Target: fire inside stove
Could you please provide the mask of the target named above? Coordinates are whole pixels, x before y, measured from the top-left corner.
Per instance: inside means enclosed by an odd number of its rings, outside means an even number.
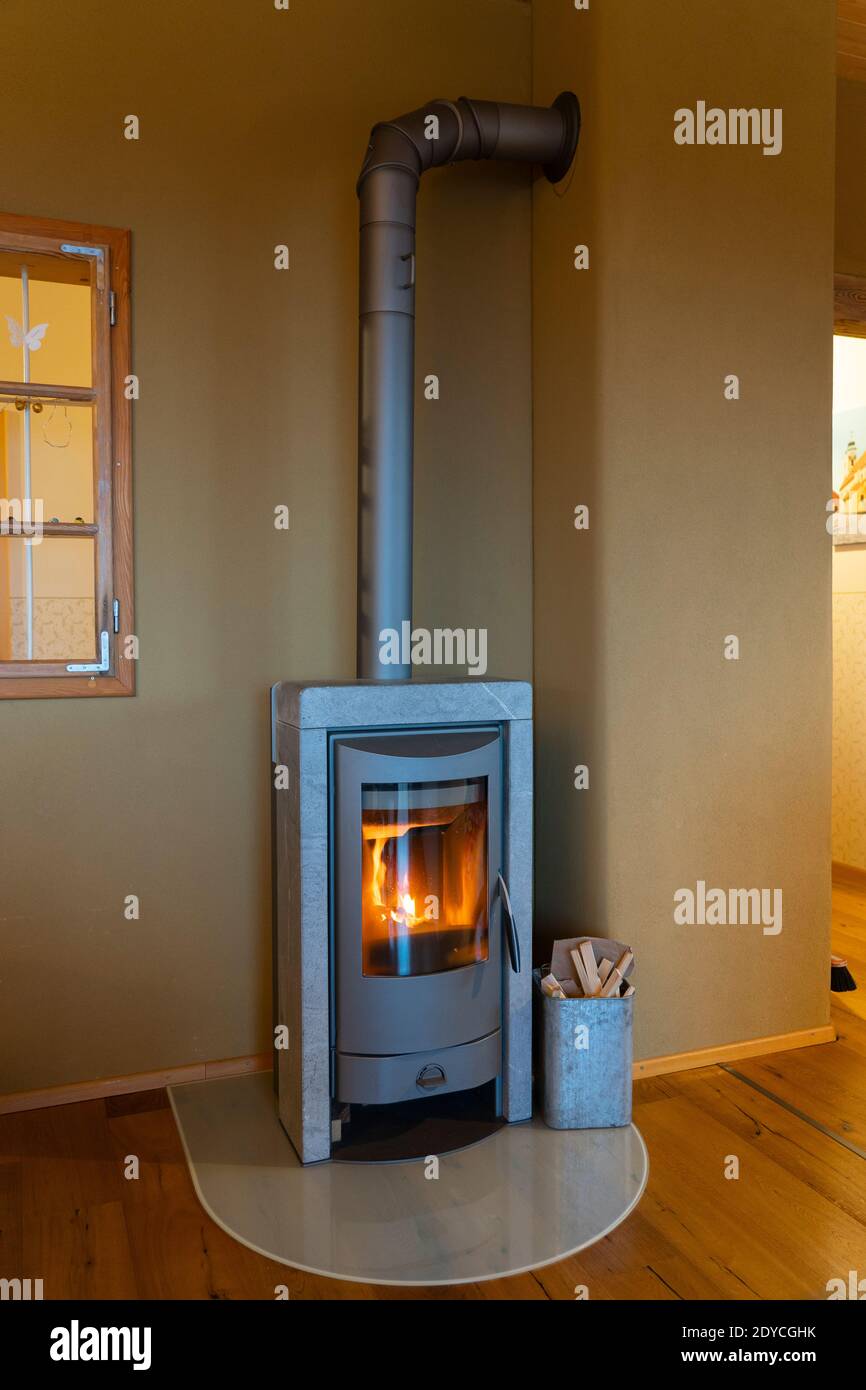
[[[483,778],[466,781],[364,785],[362,793],[362,949],[364,976],[417,976],[471,965],[488,959],[487,780]]]

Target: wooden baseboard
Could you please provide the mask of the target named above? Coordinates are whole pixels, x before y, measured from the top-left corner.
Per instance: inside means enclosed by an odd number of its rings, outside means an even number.
[[[836,1041],[836,1033],[832,1023],[820,1027],[699,1049],[689,1052],[670,1054],[636,1061],[633,1066],[633,1080],[687,1070]]]
[[[0,1115],[70,1104],[162,1088],[171,1085],[268,1070],[272,1067],[272,1053],[178,1066],[157,1071],[69,1084],[50,1088],[0,1095]]]
[[[51,1088],[0,1095],[0,1115],[70,1104],[161,1088],[172,1085],[268,1070],[272,1067],[272,1053],[191,1064],[157,1071],[69,1084]],[[821,1027],[644,1059],[633,1063],[634,1080],[836,1041],[835,1029],[829,1024]]]
[[[832,860],[832,880],[834,884],[852,886],[862,890],[866,890],[866,870],[834,860]]]

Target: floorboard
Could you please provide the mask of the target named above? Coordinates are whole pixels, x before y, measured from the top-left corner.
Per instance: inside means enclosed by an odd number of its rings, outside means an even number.
[[[156,1091],[0,1117],[0,1271],[43,1280],[45,1298],[273,1300],[283,1288],[292,1300],[441,1300],[708,1299],[825,1299],[827,1279],[866,1269],[866,1160],[731,1073],[738,1072],[866,1150],[866,893],[846,883],[834,889],[834,948],[847,956],[861,990],[832,998],[838,1042],[739,1062],[732,1070],[716,1066],[639,1081],[635,1088],[635,1120],[649,1145],[650,1183],[639,1207],[624,1225],[585,1252],[530,1274],[455,1288],[408,1289],[354,1284],[307,1275],[267,1259],[238,1244],[211,1221],[197,1202],[165,1092]],[[138,1158],[139,1178],[124,1177],[131,1158]],[[728,1178],[732,1156],[739,1161],[739,1177]]]

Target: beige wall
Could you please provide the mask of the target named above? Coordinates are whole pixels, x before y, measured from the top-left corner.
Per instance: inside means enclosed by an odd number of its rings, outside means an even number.
[[[317,1],[284,12],[235,0],[187,0],[181,4],[8,0],[2,10],[6,53],[38,52],[38,66],[7,62],[1,87],[4,210],[131,226],[134,258],[134,366],[142,385],[135,413],[136,574],[141,661],[136,699],[1,704],[3,889],[0,983],[0,1092],[263,1051],[270,1028],[268,689],[274,680],[352,676],[354,669],[357,204],[353,187],[371,124],[438,95],[530,99],[530,10],[516,0]],[[488,626],[491,675],[528,677],[531,671],[530,191],[521,171],[453,169],[430,174],[420,195],[418,369],[442,377],[442,401],[418,404],[416,620],[427,625]],[[291,506],[292,531],[274,532],[273,507]],[[125,921],[122,902],[130,892],[140,896],[141,920]],[[273,270],[273,246],[291,247],[291,271]],[[140,116],[140,142],[122,139],[123,117]]]
[[[824,528],[830,429],[834,72],[832,0],[776,3],[618,0],[580,13],[559,0],[535,0],[535,99],[544,102],[569,85],[582,96],[584,131],[577,170],[566,192],[537,188],[534,253],[535,672],[538,719],[536,934],[540,941],[580,929],[625,938],[636,947],[640,982],[636,1050],[647,1057],[826,1023],[830,845],[830,545]],[[678,147],[673,141],[673,112],[702,98],[710,105],[784,108],[784,150],[774,159],[753,148]],[[766,937],[758,926],[675,926],[672,895],[701,879],[710,886],[783,889],[783,931]],[[591,245],[591,271],[571,270],[571,248],[580,241]],[[570,517],[579,502],[591,506],[591,531],[575,533]],[[590,765],[590,791],[573,791],[572,768]],[[723,377],[740,375],[741,400],[723,400]],[[740,661],[722,659],[727,634],[740,637]]]

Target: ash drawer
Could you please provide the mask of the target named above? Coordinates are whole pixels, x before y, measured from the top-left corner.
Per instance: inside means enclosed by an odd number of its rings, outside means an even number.
[[[336,1053],[336,1099],[345,1103],[368,1104],[385,1104],[473,1088],[499,1075],[501,1062],[501,1030],[497,1030],[478,1040],[450,1048],[391,1056],[365,1056]]]

